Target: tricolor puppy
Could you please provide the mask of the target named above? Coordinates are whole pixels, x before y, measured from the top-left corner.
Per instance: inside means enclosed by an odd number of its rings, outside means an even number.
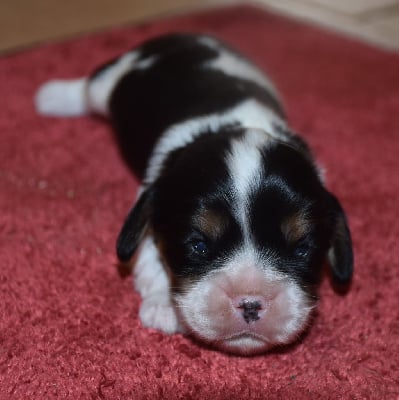
[[[128,262],[136,252],[135,285],[142,297],[140,316],[143,325],[169,333],[186,332],[216,347],[233,353],[252,354],[295,340],[307,325],[316,300],[323,262],[327,257],[334,280],[344,283],[351,279],[353,262],[351,240],[344,212],[336,198],[326,189],[308,146],[288,128],[275,88],[267,77],[244,57],[214,38],[205,35],[173,34],[154,39],[97,69],[91,76],[71,81],[51,81],[42,86],[36,95],[36,106],[41,114],[69,116],[96,113],[108,116],[114,125],[123,157],[143,180],[139,196],[122,227],[117,243],[117,253],[121,262]]]

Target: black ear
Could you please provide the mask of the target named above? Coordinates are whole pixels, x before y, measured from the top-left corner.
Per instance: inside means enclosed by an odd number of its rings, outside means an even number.
[[[331,206],[334,226],[330,246],[327,257],[331,268],[332,276],[335,282],[339,284],[345,284],[349,283],[352,277],[354,260],[353,259],[352,241],[345,213],[337,198],[329,193],[329,197]]]
[[[130,260],[138,246],[146,230],[151,214],[153,192],[153,188],[147,188],[140,196],[138,200],[129,213],[119,234],[116,245],[117,255],[120,261],[125,262]]]

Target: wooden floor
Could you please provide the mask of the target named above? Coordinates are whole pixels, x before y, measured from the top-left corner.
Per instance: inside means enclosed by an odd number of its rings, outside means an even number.
[[[162,0],[36,0],[0,0],[0,51],[13,51],[34,44],[66,38],[123,24],[139,22],[159,17],[197,9],[200,2],[202,9],[216,3],[211,0],[172,0],[168,1]]]
[[[236,0],[69,0],[0,0],[0,53],[17,51],[31,45],[75,36],[123,24],[139,22],[184,12],[239,2]],[[399,0],[247,0],[239,3],[254,3],[268,8],[276,12],[329,27],[384,47],[399,50]]]

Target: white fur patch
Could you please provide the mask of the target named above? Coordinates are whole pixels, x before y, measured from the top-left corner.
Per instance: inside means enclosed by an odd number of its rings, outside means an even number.
[[[151,56],[140,60],[140,52],[137,50],[125,54],[119,58],[116,62],[108,67],[90,82],[88,90],[88,99],[90,108],[93,112],[107,116],[109,113],[109,98],[118,81],[127,73],[132,70],[143,70],[151,67],[156,62],[157,58],[156,56]]]
[[[67,117],[84,115],[88,113],[88,108],[86,96],[87,80],[85,77],[80,79],[72,80],[52,80],[42,85],[37,92],[34,100],[36,109],[38,113],[49,116],[63,116]]]
[[[135,62],[134,62],[133,66],[133,70],[144,70],[149,68],[153,66],[158,59],[158,56],[154,55],[152,56],[148,56],[148,57]]]
[[[135,61],[139,58],[139,51],[133,51],[123,55],[113,64],[109,66],[90,82],[88,89],[88,99],[91,111],[100,114],[108,116],[109,112],[108,105],[109,98],[115,86],[122,76],[131,70]]]
[[[152,238],[149,234],[143,241],[138,251],[138,256],[134,270],[134,284],[136,289],[140,294],[142,298],[142,302],[139,313],[140,320],[144,326],[160,330],[168,334],[176,333],[182,330],[177,318],[175,310],[170,293],[170,281],[168,276],[160,259],[159,252]]]
[[[261,70],[241,56],[227,49],[216,40],[210,37],[200,37],[199,42],[218,51],[219,53],[218,57],[208,61],[201,65],[205,68],[215,69],[223,72],[227,75],[251,81],[265,88],[273,94],[278,100],[279,96],[277,91],[272,83]]]
[[[281,133],[276,131],[275,125],[285,126],[285,124],[275,113],[258,102],[251,99],[242,102],[236,106],[222,113],[217,113],[190,119],[173,125],[165,131],[157,143],[150,159],[144,180],[145,184],[149,184],[155,181],[158,177],[163,164],[169,153],[190,143],[200,134],[205,131],[209,131],[217,133],[222,126],[229,124],[238,124],[244,127],[263,130],[277,139],[283,140]]]

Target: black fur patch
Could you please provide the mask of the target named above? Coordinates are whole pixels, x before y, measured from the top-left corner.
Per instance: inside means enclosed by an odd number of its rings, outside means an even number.
[[[264,162],[263,183],[262,187],[252,194],[250,214],[250,223],[254,238],[260,250],[265,252],[268,257],[272,259],[275,267],[295,278],[306,287],[307,285],[317,283],[320,277],[322,262],[329,245],[332,235],[329,205],[326,194],[313,163],[309,158],[300,151],[284,144],[278,144],[267,149],[263,155]],[[288,239],[281,228],[285,220],[298,213],[306,214],[307,222],[307,228],[302,237],[293,242]],[[297,251],[299,247],[306,248],[306,253]]]
[[[200,43],[196,35],[175,34],[150,41],[138,48],[141,60],[154,55],[154,64],[147,69],[130,71],[118,82],[111,95],[110,108],[113,122],[124,158],[128,164],[139,177],[143,177],[148,158],[159,136],[171,125],[191,118],[216,112],[221,113],[246,99],[253,98],[264,104],[278,114],[283,115],[282,109],[274,95],[262,87],[248,80],[227,75],[221,71],[203,67],[203,63],[218,57],[218,52],[212,48]],[[96,73],[94,77],[102,72],[106,67],[102,66]]]
[[[192,143],[183,149],[174,151],[167,159],[162,173],[155,185],[157,194],[154,198],[152,225],[158,240],[162,243],[161,247],[172,271],[179,277],[203,275],[211,269],[217,268],[221,259],[232,251],[242,240],[240,228],[231,213],[231,206],[232,196],[228,170],[223,158],[230,146],[230,139],[242,133],[237,131],[226,130],[217,134],[210,133],[201,135]],[[204,232],[200,231],[194,222],[193,216],[203,209],[207,209],[220,214],[227,225],[223,234],[216,242]],[[190,247],[193,240],[205,240],[208,250],[206,254],[199,256],[193,254]]]

